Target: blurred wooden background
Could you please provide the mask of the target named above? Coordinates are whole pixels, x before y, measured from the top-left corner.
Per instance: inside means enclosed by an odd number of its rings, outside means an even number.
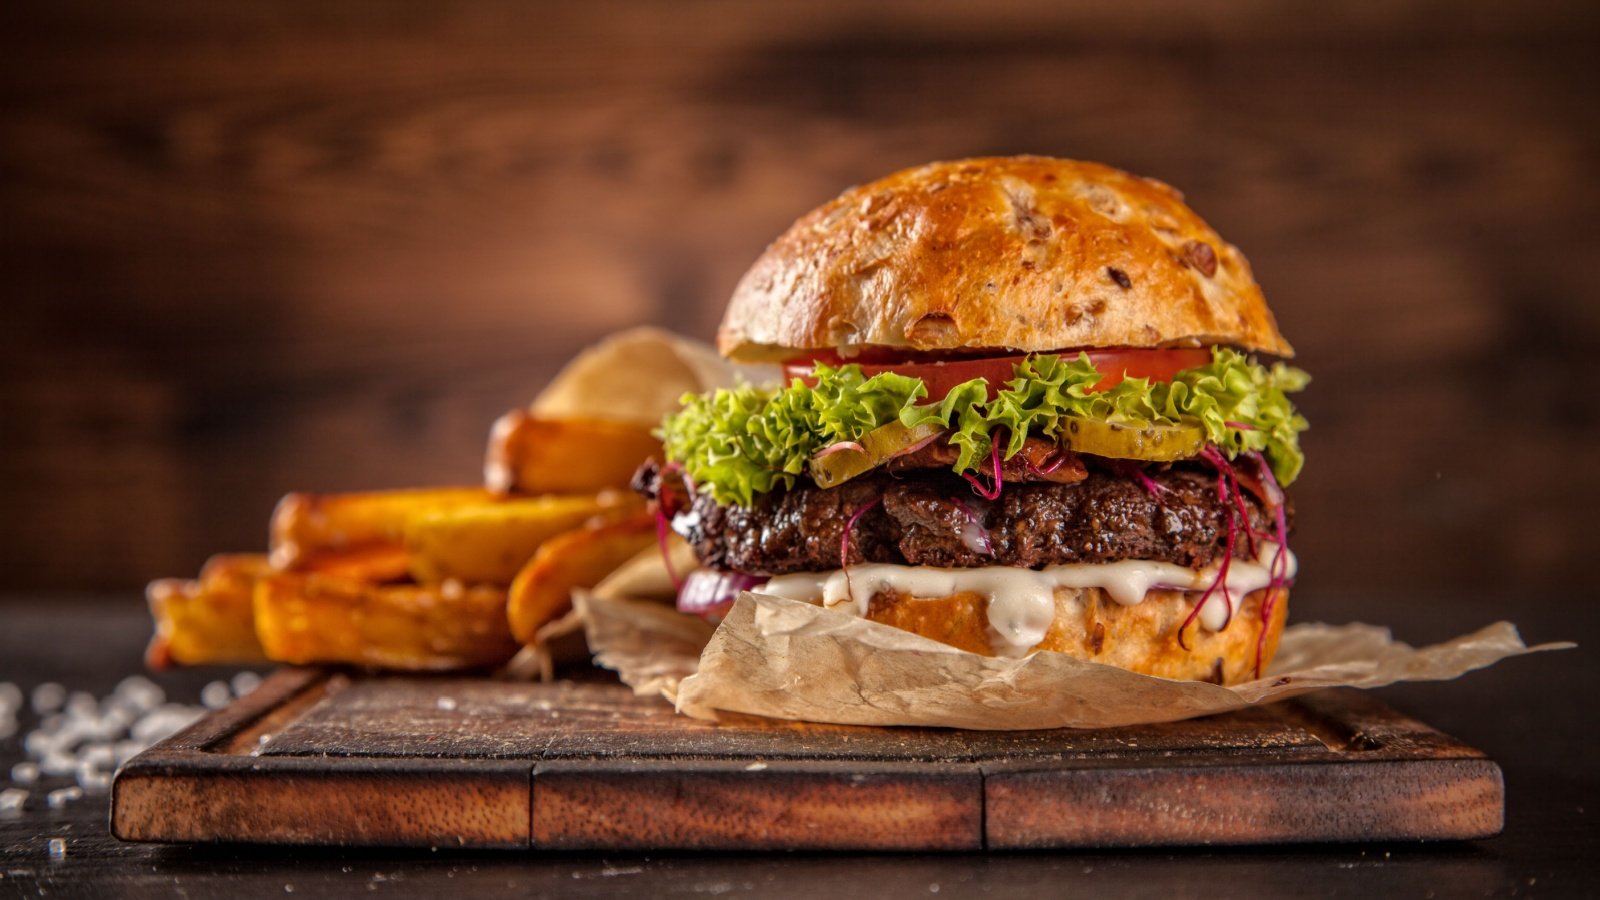
[[[1588,2],[1153,2],[566,2],[166,0],[13,0],[0,11],[0,588],[130,588],[155,575],[191,573],[211,550],[260,547],[273,500],[289,489],[335,490],[474,480],[490,419],[527,399],[567,355],[608,330],[646,321],[709,337],[738,274],[793,218],[851,184],[930,159],[1028,151],[1100,160],[1167,180],[1249,256],[1315,385],[1303,398],[1310,464],[1297,492],[1305,579],[1328,589],[1400,593],[1507,587],[1510,597],[1592,594],[1600,376],[1598,5]]]

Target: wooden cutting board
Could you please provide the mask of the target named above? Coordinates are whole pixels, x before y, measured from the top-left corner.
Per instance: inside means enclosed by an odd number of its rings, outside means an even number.
[[[742,717],[716,725],[677,716],[667,704],[604,680],[534,684],[458,678],[366,677],[312,669],[284,669],[250,695],[130,761],[115,779],[112,831],[131,841],[580,849],[805,849],[938,850],[1476,838],[1497,834],[1503,822],[1502,772],[1481,753],[1354,690],[1334,691],[1209,719],[1095,731],[982,732],[817,725]]]

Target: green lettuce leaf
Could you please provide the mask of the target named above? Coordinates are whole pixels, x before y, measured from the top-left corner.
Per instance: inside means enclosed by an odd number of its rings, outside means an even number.
[[[683,398],[684,409],[668,417],[660,431],[668,460],[682,465],[689,476],[719,503],[749,506],[759,494],[794,484],[816,452],[839,441],[853,441],[896,418],[909,428],[933,422],[948,430],[947,440],[959,450],[954,472],[974,471],[990,456],[996,434],[1005,435],[1004,457],[1016,455],[1029,435],[1055,439],[1072,416],[1137,425],[1194,422],[1202,425],[1208,440],[1230,458],[1247,451],[1262,451],[1282,485],[1294,482],[1304,463],[1297,436],[1309,426],[1286,397],[1310,382],[1305,372],[1279,363],[1268,369],[1234,350],[1214,347],[1210,364],[1181,371],[1169,383],[1130,378],[1103,392],[1091,390],[1103,378],[1085,353],[1072,360],[1049,354],[1029,356],[1015,367],[1014,377],[989,400],[989,384],[982,377],[958,385],[937,403],[918,403],[928,394],[922,380],[887,372],[866,379],[858,366],[816,366],[814,388],[797,379],[781,388],[746,385]]]

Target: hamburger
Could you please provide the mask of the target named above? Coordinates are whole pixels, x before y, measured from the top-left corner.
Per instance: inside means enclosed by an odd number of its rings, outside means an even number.
[[[689,395],[660,428],[664,456],[640,469],[634,486],[655,504],[659,524],[686,539],[702,566],[680,583],[679,609],[714,617],[745,589],[820,604],[980,654],[1016,657],[1045,649],[1160,677],[1232,684],[1258,677],[1275,653],[1298,565],[1288,545],[1294,510],[1285,490],[1303,467],[1298,435],[1308,426],[1287,398],[1310,379],[1280,360],[1293,355],[1244,259],[1164,184],[1091,162],[1018,156],[931,163],[849,190],[803,217],[766,249],[734,291],[717,336],[719,352],[736,362],[782,364],[786,380]]]

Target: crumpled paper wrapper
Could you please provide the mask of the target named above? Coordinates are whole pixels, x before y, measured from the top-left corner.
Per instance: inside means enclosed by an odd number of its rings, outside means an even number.
[[[673,696],[682,680],[695,673],[702,653],[717,628],[705,620],[678,612],[674,606],[676,589],[657,548],[650,548],[623,566],[590,591],[574,590],[574,617],[581,623],[596,664],[627,674],[622,679],[639,694]],[[674,572],[687,572],[698,565],[691,548],[674,535],[668,548]]]
[[[713,721],[723,712],[836,724],[934,726],[987,730],[1109,727],[1170,721],[1221,713],[1331,687],[1374,688],[1402,681],[1447,680],[1512,656],[1575,646],[1562,642],[1526,647],[1512,624],[1502,621],[1444,643],[1416,649],[1393,639],[1387,629],[1370,625],[1297,624],[1285,630],[1277,656],[1263,679],[1231,687],[1150,677],[1045,650],[1018,660],[981,656],[843,612],[746,591],[716,629],[663,604],[602,591],[577,597],[590,644],[600,664],[613,669],[640,694],[662,694],[684,714]]]
[[[776,366],[737,365],[722,358],[710,344],[647,326],[616,332],[582,351],[564,366],[528,407],[536,415],[554,418],[601,418],[656,427],[668,413],[679,410],[684,393],[699,393],[720,387],[730,387],[740,379],[755,382],[774,380],[782,373]]]

